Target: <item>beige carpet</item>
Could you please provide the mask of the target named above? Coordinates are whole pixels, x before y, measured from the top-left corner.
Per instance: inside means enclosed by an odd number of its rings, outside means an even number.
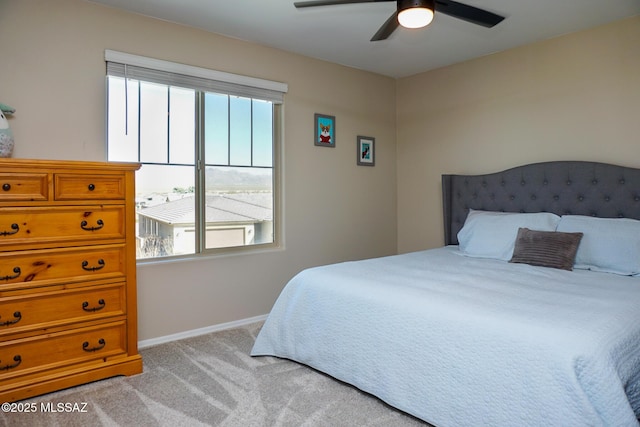
[[[323,374],[291,361],[268,357],[250,357],[249,353],[256,335],[262,324],[259,323],[143,349],[144,373],[130,377],[118,377],[26,400],[21,403],[35,403],[36,413],[0,413],[0,425],[13,427],[58,426],[64,427],[83,426],[227,426],[231,427],[272,426],[371,426],[383,427],[426,426],[423,422],[394,409],[373,397]],[[58,408],[60,403],[63,410],[87,412],[43,412],[42,408]]]

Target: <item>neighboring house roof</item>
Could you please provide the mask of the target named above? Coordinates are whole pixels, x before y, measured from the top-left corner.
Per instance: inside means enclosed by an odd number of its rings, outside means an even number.
[[[229,194],[214,194],[206,196],[206,223],[239,222],[259,222],[272,220],[272,193],[231,193]],[[176,200],[137,210],[138,214],[164,223],[171,224],[193,223],[195,219],[195,211],[194,196],[190,195]]]

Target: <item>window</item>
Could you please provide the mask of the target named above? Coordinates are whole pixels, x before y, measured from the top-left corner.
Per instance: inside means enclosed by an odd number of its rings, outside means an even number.
[[[131,161],[143,164],[136,175],[136,212],[137,258],[142,259],[186,255],[276,244],[279,224],[277,177],[281,104],[286,88],[285,84],[240,76],[106,50],[107,70],[107,148],[109,161]]]

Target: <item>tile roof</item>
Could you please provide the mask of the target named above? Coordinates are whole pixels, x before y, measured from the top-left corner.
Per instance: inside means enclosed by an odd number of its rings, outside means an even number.
[[[206,196],[206,223],[243,222],[256,222],[269,221],[273,220],[272,209],[272,193],[228,193],[224,194],[211,194]],[[138,210],[138,214],[169,224],[193,223],[195,219],[195,204],[194,195],[186,196],[186,197]]]

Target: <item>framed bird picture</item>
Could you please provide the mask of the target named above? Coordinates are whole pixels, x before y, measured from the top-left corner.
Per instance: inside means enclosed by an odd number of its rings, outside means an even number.
[[[357,136],[357,164],[363,166],[375,166],[375,138],[371,137],[363,136]]]

